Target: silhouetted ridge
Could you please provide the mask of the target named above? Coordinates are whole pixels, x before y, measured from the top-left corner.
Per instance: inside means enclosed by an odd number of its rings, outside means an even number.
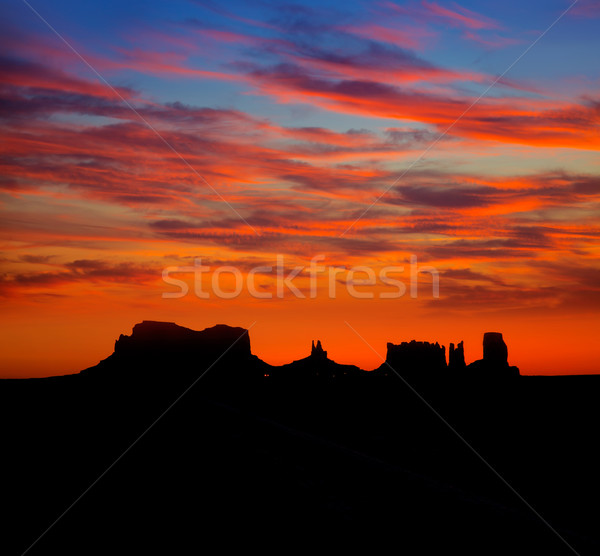
[[[353,365],[346,365],[340,364],[328,358],[327,353],[323,348],[320,340],[315,344],[314,339],[312,342],[310,355],[302,359],[277,367],[271,367],[269,373],[269,377],[277,380],[288,379],[299,380],[318,377],[328,379],[355,376],[362,376],[368,373]]]
[[[249,337],[247,329],[220,324],[199,332],[170,322],[144,321],[135,325],[130,336],[120,335],[115,344],[114,353],[95,366],[81,372],[85,374],[117,374],[123,378],[130,376],[153,376],[160,375],[167,377],[176,374],[198,374],[214,364],[222,366],[226,363],[229,369],[239,371],[250,367],[254,370],[260,360],[251,354]]]
[[[131,336],[120,335],[119,339],[115,342],[115,354],[124,355],[139,355],[140,350],[153,355],[164,353],[170,355],[176,355],[178,349],[187,352],[192,352],[199,356],[218,350],[229,350],[239,354],[250,355],[250,342],[247,330],[239,327],[232,327],[221,324],[201,331],[197,331],[183,327],[171,322],[144,321],[134,326]]]
[[[213,380],[235,381],[259,380],[264,378],[301,380],[313,377],[334,378],[389,375],[393,373],[390,368],[403,375],[420,380],[434,380],[441,377],[489,378],[515,376],[519,375],[519,369],[508,365],[508,350],[501,333],[489,332],[484,334],[482,359],[465,366],[463,342],[450,344],[449,359],[447,364],[445,345],[415,340],[398,344],[387,343],[386,363],[371,373],[353,365],[342,365],[330,359],[320,340],[312,341],[310,356],[281,366],[270,366],[251,353],[249,333],[246,329],[221,324],[197,331],[169,322],[144,321],[134,326],[131,335],[120,335],[115,344],[114,353],[95,366],[81,372],[86,375],[125,378],[155,377],[161,380],[181,376],[196,376],[214,366],[215,370],[210,373]]]
[[[116,545],[137,553],[183,553],[224,541],[236,552],[256,543],[268,552],[281,551],[282,542],[306,539],[311,548],[324,542],[342,551],[364,546],[377,554],[395,545],[408,554],[560,554],[561,542],[455,435],[456,430],[496,470],[527,494],[527,499],[580,554],[599,554],[597,501],[600,496],[599,459],[593,440],[600,417],[600,376],[518,377],[509,365],[507,344],[499,333],[484,334],[482,359],[465,369],[463,342],[450,346],[447,366],[444,347],[434,342],[398,342],[388,346],[388,360],[413,388],[409,388],[384,364],[384,372],[366,371],[331,360],[322,340],[306,341],[304,358],[279,367],[269,366],[251,354],[248,330],[221,325],[198,332],[169,322],[144,321],[117,339],[114,354],[81,375],[39,379],[0,381],[0,410],[3,423],[3,553],[21,554],[39,537],[34,553],[53,554],[111,553]],[[111,472],[45,535],[41,534],[107,468]],[[349,350],[361,342],[349,337]],[[367,544],[356,543],[356,531]]]

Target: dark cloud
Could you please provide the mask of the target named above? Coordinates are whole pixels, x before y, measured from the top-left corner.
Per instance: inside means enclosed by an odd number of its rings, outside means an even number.
[[[34,264],[46,264],[50,263],[51,259],[56,257],[53,255],[26,255],[19,256],[19,260],[23,262]]]
[[[451,268],[449,269],[441,270],[440,273],[444,278],[448,278],[459,281],[467,281],[486,282],[499,285],[504,285],[503,281],[496,277],[473,271],[469,268],[457,268],[455,269]]]
[[[482,240],[459,240],[447,242],[442,245],[428,245],[423,249],[429,256],[436,260],[446,260],[472,258],[475,259],[489,259],[496,260],[520,258],[531,258],[536,255],[536,251],[531,248],[527,248],[518,241],[511,239],[484,239]]]
[[[62,265],[63,269],[52,272],[6,273],[0,278],[0,287],[4,292],[11,290],[22,288],[50,287],[64,285],[77,282],[98,282],[132,284],[152,281],[159,277],[161,268],[130,263],[113,263],[103,260],[83,259],[69,262]]]
[[[426,186],[405,186],[396,187],[396,195],[388,196],[385,201],[392,204],[405,205],[412,204],[444,208],[460,208],[479,207],[486,206],[494,202],[498,192],[495,188],[487,186],[452,187]]]

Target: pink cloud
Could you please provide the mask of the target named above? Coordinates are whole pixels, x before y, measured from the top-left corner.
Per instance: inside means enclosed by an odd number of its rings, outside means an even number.
[[[496,49],[523,43],[523,41],[519,39],[508,37],[503,37],[499,35],[487,33],[483,36],[471,31],[465,31],[462,36],[467,39],[478,43],[487,48]]]
[[[384,42],[398,46],[402,48],[408,48],[418,50],[424,49],[425,45],[435,39],[437,35],[434,31],[424,28],[403,26],[401,27],[396,26],[392,27],[371,23],[361,25],[347,26],[342,29],[345,31],[367,39]]]
[[[434,2],[430,2],[423,0],[421,5],[432,15],[441,18],[455,25],[475,30],[500,28],[499,24],[490,18],[483,16],[465,8],[455,3],[452,3],[453,9],[446,8]]]
[[[583,17],[590,18],[596,18],[600,17],[600,3],[596,0],[579,0],[575,6],[569,11],[570,15]]]

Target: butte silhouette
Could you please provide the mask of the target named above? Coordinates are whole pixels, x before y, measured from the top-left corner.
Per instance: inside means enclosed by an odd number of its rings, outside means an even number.
[[[221,369],[227,367],[225,380],[293,379],[341,379],[381,375],[386,376],[396,373],[419,380],[449,377],[504,378],[519,376],[519,368],[508,365],[508,349],[500,332],[485,332],[483,340],[483,358],[466,365],[464,358],[464,348],[462,340],[457,347],[450,343],[449,358],[447,362],[445,345],[414,340],[398,344],[388,343],[386,361],[377,369],[367,371],[353,365],[342,365],[329,358],[320,341],[312,342],[310,356],[279,366],[271,366],[252,353],[248,330],[221,324],[201,331],[195,331],[170,322],[144,321],[135,325],[131,335],[121,335],[116,341],[113,353],[96,365],[81,372],[85,375],[99,375],[120,377],[161,376],[165,378],[169,373],[169,369],[176,369],[179,374],[188,375],[213,364]]]

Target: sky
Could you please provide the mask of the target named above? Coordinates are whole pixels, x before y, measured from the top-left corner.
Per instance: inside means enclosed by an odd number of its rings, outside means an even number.
[[[0,43],[0,162],[0,377],[31,377],[74,373],[110,355],[115,340],[143,320],[168,321],[199,330],[220,323],[249,328],[253,353],[276,365],[307,356],[311,340],[320,339],[332,359],[370,369],[380,366],[387,342],[416,341],[464,342],[467,362],[481,358],[483,332],[501,331],[508,345],[509,361],[526,374],[600,373],[600,224],[600,66],[600,2],[551,0],[522,2],[373,1],[237,2],[187,1],[157,2],[1,0]],[[436,272],[417,272],[418,291],[411,295],[411,260]],[[404,285],[393,287],[380,278],[385,269]],[[315,260],[326,269],[311,279],[309,265]],[[278,295],[278,263],[283,277],[293,275]],[[166,277],[176,269],[188,292]],[[193,274],[200,263],[209,270]]]

